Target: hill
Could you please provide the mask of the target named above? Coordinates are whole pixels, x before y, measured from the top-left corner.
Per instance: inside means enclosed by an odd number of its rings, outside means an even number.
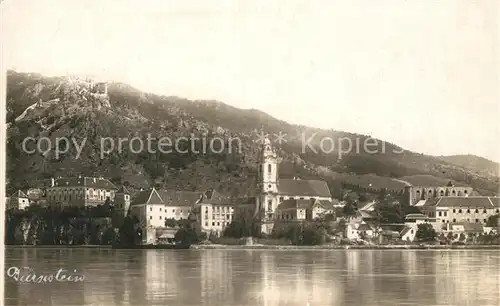
[[[482,157],[477,156],[473,155],[453,155],[449,156],[440,156],[439,158],[449,163],[457,165],[462,167],[468,170],[487,176],[499,176],[500,170],[500,164]]]
[[[274,118],[258,110],[239,109],[217,101],[192,101],[177,97],[166,97],[142,92],[126,84],[109,83],[107,96],[99,95],[79,83],[67,78],[48,78],[41,75],[9,71],[7,79],[7,121],[8,125],[7,156],[7,192],[33,185],[53,176],[80,175],[96,175],[110,177],[114,182],[136,187],[149,184],[187,190],[214,188],[233,194],[250,194],[255,190],[256,166],[260,146],[257,135],[262,129],[273,138],[280,132],[286,134],[286,142],[277,145],[281,159],[280,172],[281,177],[323,178],[333,185],[341,181],[352,181],[395,189],[406,184],[397,179],[417,175],[429,175],[470,185],[484,193],[490,194],[498,191],[498,178],[434,157],[407,151],[395,145],[366,135],[294,125]],[[201,138],[191,143],[185,142],[182,146],[188,152],[150,153],[143,150],[137,154],[126,145],[119,151],[115,143],[114,150],[101,156],[101,140],[108,136],[116,142],[120,138],[151,138],[154,148],[161,138],[178,139],[193,136]],[[22,148],[22,141],[29,136],[37,140],[51,139],[51,152],[28,154]],[[57,155],[55,142],[58,137],[66,137],[80,145],[85,138],[81,153],[73,144],[68,152]],[[224,139],[225,143],[219,145],[220,153],[210,150],[200,154],[204,138],[209,143],[217,138]],[[239,141],[237,150],[231,150],[230,139]],[[362,145],[368,142],[377,144],[367,150]],[[333,151],[328,147],[328,143],[334,143]]]

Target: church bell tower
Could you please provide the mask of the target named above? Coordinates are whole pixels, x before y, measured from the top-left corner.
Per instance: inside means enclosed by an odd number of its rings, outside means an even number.
[[[278,204],[277,198],[278,188],[278,162],[276,150],[272,146],[270,140],[266,138],[262,146],[261,159],[259,165],[259,178],[260,182],[259,186],[260,194],[260,203],[265,212],[266,219],[272,218]]]

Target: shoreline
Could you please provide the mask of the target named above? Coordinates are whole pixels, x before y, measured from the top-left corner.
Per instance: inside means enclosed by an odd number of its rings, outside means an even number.
[[[272,250],[427,250],[464,249],[474,250],[491,249],[496,249],[500,250],[500,245],[376,245],[372,246],[352,245],[347,246],[339,245],[327,246],[329,245],[317,246],[305,246],[283,245],[192,245],[190,249],[197,249],[201,250],[206,249],[226,249],[249,250],[253,249]]]
[[[369,246],[359,245],[331,245],[309,246],[281,245],[233,245],[213,244],[211,245],[191,245],[190,249],[199,250],[276,250],[449,250],[447,249],[456,250],[493,250],[495,249],[500,250],[500,245],[373,245]],[[109,250],[113,249],[111,245],[5,245],[5,249],[104,249]]]

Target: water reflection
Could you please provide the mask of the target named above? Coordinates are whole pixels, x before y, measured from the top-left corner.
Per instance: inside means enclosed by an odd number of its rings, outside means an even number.
[[[499,282],[500,252],[467,250],[439,251],[382,250],[366,251],[349,250],[345,251],[214,250],[193,250],[179,251],[163,250],[133,251],[77,249],[7,249],[6,254],[6,268],[13,266],[30,266],[38,272],[55,272],[58,268],[76,269],[86,275],[86,282],[79,283],[20,284],[8,278],[5,283],[6,305],[203,305],[401,305],[405,304],[422,305],[499,305]]]

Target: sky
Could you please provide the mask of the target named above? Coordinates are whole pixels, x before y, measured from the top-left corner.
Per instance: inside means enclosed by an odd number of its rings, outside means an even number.
[[[244,1],[94,0],[79,1],[67,0],[4,0],[1,5],[2,53],[3,67],[26,72],[37,72],[48,75],[83,74],[106,80],[125,82],[145,91],[194,99],[215,99],[237,107],[259,109],[279,119],[292,123],[370,135],[416,152],[434,155],[474,154],[500,162],[499,89],[499,5],[496,0],[470,1],[437,1],[403,0],[385,1],[283,0]]]

